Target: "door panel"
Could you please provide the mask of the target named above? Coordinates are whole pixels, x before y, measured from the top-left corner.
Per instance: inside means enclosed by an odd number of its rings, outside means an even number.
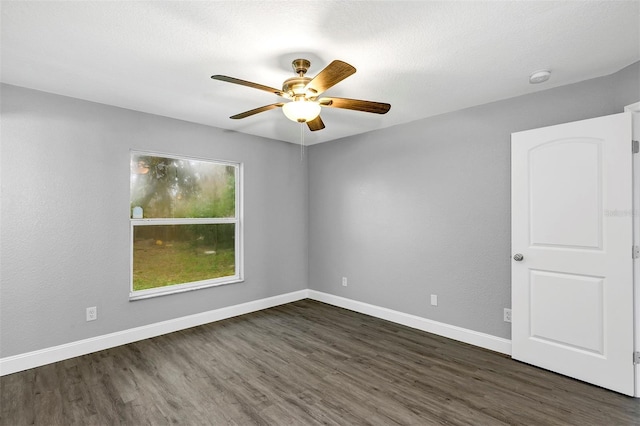
[[[599,249],[602,247],[602,190],[601,186],[602,140],[589,138],[557,140],[538,146],[529,152],[530,216],[530,245]],[[570,170],[563,166],[564,161],[571,161],[572,165]],[[565,196],[571,193],[575,196]]]
[[[603,300],[604,278],[546,271],[538,271],[532,270],[530,274],[530,335],[534,339],[562,346],[569,350],[587,351],[596,354],[604,355],[603,343],[604,328],[603,317]],[[576,294],[581,296],[578,304],[575,298]],[[564,327],[557,327],[562,323]]]
[[[633,351],[633,303],[632,216],[616,212],[630,212],[632,207],[631,116],[626,113],[512,134],[512,252],[523,254],[523,259],[512,263],[512,358],[630,395],[634,394]]]

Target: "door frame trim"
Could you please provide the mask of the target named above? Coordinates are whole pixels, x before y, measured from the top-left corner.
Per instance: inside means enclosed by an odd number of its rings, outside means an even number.
[[[640,245],[640,154],[634,154],[632,171],[633,179],[633,245]],[[635,258],[633,262],[634,268],[633,276],[634,288],[634,352],[640,352],[640,259]],[[632,114],[633,130],[633,140],[640,140],[640,101],[625,107],[624,111]],[[634,367],[635,373],[635,397],[640,399],[640,365],[636,364]]]

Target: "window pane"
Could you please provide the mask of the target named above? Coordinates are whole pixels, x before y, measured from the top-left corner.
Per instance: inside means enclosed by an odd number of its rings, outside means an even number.
[[[190,224],[186,225],[168,225],[134,226],[133,231],[133,290],[136,291],[179,284],[231,276],[235,276],[235,224]]]
[[[132,153],[131,158],[130,191],[131,213],[136,208],[142,208],[142,216],[133,215],[134,218],[225,218],[235,217],[235,166],[212,162],[154,156]]]

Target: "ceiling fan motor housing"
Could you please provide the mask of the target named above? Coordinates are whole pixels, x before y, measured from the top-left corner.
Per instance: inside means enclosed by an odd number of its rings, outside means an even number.
[[[302,77],[293,77],[285,80],[282,87],[282,91],[289,94],[293,98],[303,96],[305,95],[305,88],[307,84],[311,81],[311,78],[300,76]]]

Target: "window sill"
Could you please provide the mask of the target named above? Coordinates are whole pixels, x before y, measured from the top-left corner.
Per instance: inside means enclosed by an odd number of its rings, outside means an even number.
[[[244,279],[240,277],[231,277],[223,281],[220,280],[199,282],[190,284],[169,286],[146,290],[134,291],[136,292],[130,292],[129,301],[134,301],[147,299],[180,293],[188,292],[207,288],[220,286],[237,283],[244,282]]]

